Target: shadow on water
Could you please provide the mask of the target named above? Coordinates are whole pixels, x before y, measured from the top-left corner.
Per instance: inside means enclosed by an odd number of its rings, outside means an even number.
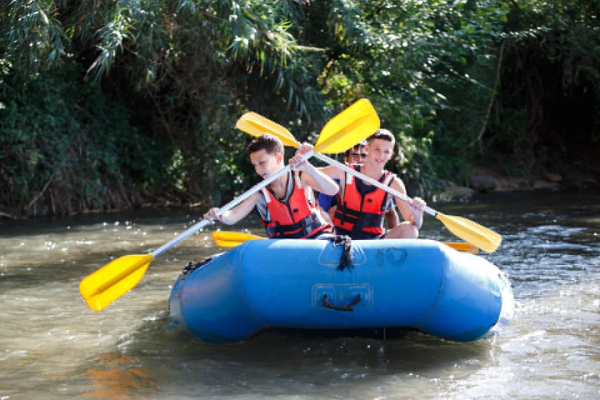
[[[170,317],[166,311],[154,320],[144,322],[132,333],[121,338],[116,347],[121,354],[103,353],[89,361],[90,368],[86,374],[95,389],[89,394],[94,395],[103,385],[102,381],[109,380],[112,393],[126,395],[167,396],[173,394],[184,396],[206,396],[225,397],[235,395],[288,395],[296,393],[314,395],[325,389],[330,394],[339,387],[341,397],[355,397],[351,388],[377,385],[383,380],[404,376],[429,379],[436,379],[451,372],[467,376],[492,362],[493,338],[467,343],[450,342],[415,331],[401,330],[389,331],[386,340],[380,338],[381,332],[366,331],[272,330],[263,332],[241,343],[224,345],[206,344],[181,335],[177,330],[169,327]],[[153,375],[152,371],[160,371],[159,377]],[[147,381],[146,385],[139,385],[139,381]],[[165,307],[162,302],[155,307]]]

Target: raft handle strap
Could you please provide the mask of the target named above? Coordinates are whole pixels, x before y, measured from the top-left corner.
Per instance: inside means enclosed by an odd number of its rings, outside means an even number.
[[[360,299],[360,294],[357,294],[353,301],[352,301],[346,305],[343,306],[335,305],[331,303],[327,300],[327,295],[326,293],[323,297],[323,306],[327,308],[329,308],[340,311],[353,311],[353,306],[360,302],[361,298]]]

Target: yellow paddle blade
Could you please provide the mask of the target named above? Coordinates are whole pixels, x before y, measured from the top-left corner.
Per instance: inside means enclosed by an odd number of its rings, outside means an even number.
[[[479,253],[479,249],[474,245],[470,243],[466,242],[444,242],[442,243],[460,252],[464,252],[472,254],[477,254]]]
[[[454,216],[449,216],[438,212],[435,217],[443,223],[449,231],[464,240],[473,244],[484,251],[491,253],[495,251],[499,246],[501,244],[502,238],[499,234],[472,221],[465,218]]]
[[[145,255],[129,255],[118,258],[91,274],[82,280],[79,287],[80,292],[90,309],[100,311],[134,287],[143,277],[150,263],[154,258],[153,254],[149,253]]]
[[[258,137],[266,133],[269,133],[279,138],[283,142],[284,146],[298,147],[299,144],[291,133],[286,128],[254,112],[247,112],[236,122],[236,128],[253,136]]]
[[[378,130],[380,126],[380,120],[375,110],[370,102],[366,99],[360,99],[349,107],[337,115],[328,122],[322,130],[314,148],[315,153],[338,153],[343,152],[363,140],[370,136]]]
[[[231,248],[236,247],[245,242],[241,241],[231,241],[218,239],[214,239],[216,245],[226,248]]]
[[[249,240],[266,240],[266,238],[256,235],[248,233],[239,232],[223,231],[215,231],[211,234],[214,240],[238,241],[241,242]]]
[[[239,232],[216,231],[211,234],[216,244],[222,247],[230,248],[235,247],[249,240],[265,240],[266,238],[251,234]]]

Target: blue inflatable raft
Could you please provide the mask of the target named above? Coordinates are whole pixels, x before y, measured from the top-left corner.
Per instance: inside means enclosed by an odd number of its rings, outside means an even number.
[[[456,341],[472,341],[484,336],[505,316],[510,315],[508,308],[514,305],[512,290],[506,277],[498,268],[480,256],[459,252],[439,242],[421,239],[352,241],[350,246],[340,246],[328,240],[285,240],[253,240],[185,269],[174,286],[170,297],[169,308],[173,324],[182,332],[206,342],[223,343],[242,341],[266,328],[343,329],[398,327],[414,328],[439,337]],[[351,254],[351,263],[340,262],[348,259]]]

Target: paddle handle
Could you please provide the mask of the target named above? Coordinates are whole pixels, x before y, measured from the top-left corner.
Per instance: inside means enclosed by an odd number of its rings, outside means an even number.
[[[216,214],[219,217],[227,211],[239,204],[280,177],[291,170],[290,164],[286,166],[268,178],[255,185],[241,195],[235,198],[219,209]],[[151,253],[155,258],[181,242],[211,222],[208,220],[202,220],[189,228],[171,240],[155,250]],[[305,161],[312,157],[316,153],[312,150],[302,155],[302,161]]]
[[[338,161],[320,153],[316,153],[315,156],[316,157],[324,162],[334,166],[342,170],[355,176],[360,179],[385,191],[390,194],[403,200],[406,202],[410,202],[411,200],[409,197],[376,180],[373,179],[351,168],[346,165],[339,162]],[[423,206],[423,211],[434,217],[438,216],[438,212],[434,210],[427,206]]]

